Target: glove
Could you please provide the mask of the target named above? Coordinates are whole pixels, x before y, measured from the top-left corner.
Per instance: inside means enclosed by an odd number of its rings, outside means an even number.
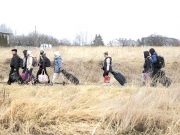
[[[105,70],[103,66],[101,69],[104,70]]]
[[[60,71],[61,73],[63,69],[63,68],[61,66]]]

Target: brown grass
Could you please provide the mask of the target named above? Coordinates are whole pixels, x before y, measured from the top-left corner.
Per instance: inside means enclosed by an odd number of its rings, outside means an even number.
[[[64,87],[62,86],[20,86],[16,84],[12,84],[11,86],[4,85],[0,85],[0,134],[12,134],[16,135],[23,134],[30,135],[28,134],[37,135],[41,134],[46,135],[112,135],[139,135],[143,134],[150,135],[154,134],[165,135],[179,134],[180,130],[180,117],[179,112],[180,94],[179,75],[178,77],[179,69],[177,66],[180,64],[180,55],[179,48],[156,48],[157,52],[165,57],[166,61],[166,69],[167,74],[173,81],[172,85],[168,89],[163,87],[160,84],[157,88],[143,87],[139,87],[141,76],[143,57],[142,52],[150,48],[121,48],[89,47],[61,47],[46,51],[48,55],[53,60],[53,51],[58,50],[60,51],[63,58],[64,68],[73,73],[80,79],[81,83],[88,84],[78,86],[68,85]],[[106,86],[98,85],[102,84],[102,73],[98,64],[104,59],[102,54],[107,50],[115,60],[115,64],[114,69],[123,73],[126,77],[128,81],[127,85],[123,87],[118,85]],[[10,56],[7,49],[1,48],[2,54],[0,54],[1,72],[5,77],[2,81],[6,81],[8,62]],[[53,74],[52,68],[48,68],[51,75]],[[38,50],[33,50],[34,54],[38,55]],[[118,84],[113,78],[112,80],[112,84]],[[97,85],[91,85],[91,83],[96,83]]]

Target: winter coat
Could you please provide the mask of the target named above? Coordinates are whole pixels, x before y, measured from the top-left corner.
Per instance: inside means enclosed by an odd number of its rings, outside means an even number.
[[[112,58],[110,57],[106,57],[103,63],[103,67],[104,71],[108,71],[112,72]]]
[[[33,68],[32,63],[33,63],[33,59],[32,56],[28,56],[27,59],[27,69],[31,70],[29,69]]]
[[[161,68],[158,67],[157,64],[158,66],[157,59],[158,54],[155,52],[154,51],[151,57],[152,66],[153,76],[159,71],[160,71]]]
[[[20,61],[19,62],[19,57],[16,53],[15,56],[14,54],[11,60],[10,67],[15,69],[19,69]]]
[[[54,72],[57,73],[61,72],[62,68],[62,60],[61,56],[58,56],[54,58]]]
[[[151,57],[151,59],[152,63],[156,63],[157,61],[157,54],[158,53],[154,52]]]
[[[27,65],[27,55],[26,57],[27,53],[27,50],[24,50],[23,52],[24,56],[23,61],[23,69],[26,69]]]
[[[145,62],[143,67],[144,67],[143,73],[147,73],[151,70],[152,66],[152,63],[150,57],[149,57],[145,59]]]
[[[145,51],[144,54],[145,61],[144,64],[143,69],[144,67],[143,73],[148,73],[152,67],[152,63],[149,52],[147,51]]]
[[[39,67],[40,68],[45,69],[46,67],[46,56],[44,55],[40,55],[39,64],[38,63]]]

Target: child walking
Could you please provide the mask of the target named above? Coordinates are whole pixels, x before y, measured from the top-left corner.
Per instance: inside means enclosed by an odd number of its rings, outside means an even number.
[[[62,84],[65,85],[64,76],[63,78],[62,69],[63,71],[62,66],[62,59],[58,51],[54,52],[54,72],[52,81],[52,85],[56,84],[55,83],[55,81],[57,77],[61,77],[62,81]]]

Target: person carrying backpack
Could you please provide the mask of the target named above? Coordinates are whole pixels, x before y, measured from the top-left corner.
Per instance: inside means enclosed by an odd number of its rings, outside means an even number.
[[[25,76],[26,80],[25,78],[26,82],[25,80],[26,85],[29,81],[32,81],[33,75],[32,76],[33,66],[33,58],[32,51],[28,50],[27,53],[27,60],[26,71]]]
[[[158,55],[154,49],[155,48],[151,48],[149,51],[151,54],[151,60],[153,64],[152,65],[152,73],[151,78],[152,76],[152,81],[151,86],[153,87],[157,86],[157,82],[159,81],[162,82],[162,81],[165,77],[165,71],[161,70],[161,68],[165,66],[164,58],[163,57]],[[168,87],[170,84],[169,82],[169,84]]]
[[[151,48],[149,51],[151,55],[151,60],[153,64],[152,65],[153,70],[152,77],[154,77],[158,72],[159,70],[160,72],[161,67],[160,69],[157,65],[157,57],[158,55],[154,49],[155,48]]]
[[[45,74],[48,76],[48,83],[50,83],[50,81],[49,76],[47,72],[46,67],[49,67],[50,66],[50,62],[48,58],[47,59],[46,54],[43,49],[42,51],[41,49],[40,53],[39,64],[38,62],[39,69],[36,76],[36,79],[39,83],[38,79],[38,75],[40,75],[44,69]]]
[[[104,60],[102,69],[104,70],[103,76],[104,78],[104,85],[106,85],[110,83],[110,82],[109,72],[112,72],[112,59],[109,55],[108,57],[108,52],[105,52],[104,54],[105,60]]]
[[[149,52],[150,51],[144,51],[144,57],[145,61],[143,67],[144,69],[142,73],[142,77],[143,85],[146,85],[148,82],[149,78],[149,74],[151,70],[152,66],[151,55]]]
[[[62,66],[62,59],[58,51],[54,52],[54,72],[52,81],[52,85],[54,85],[55,81],[55,79],[59,76],[60,76],[62,80],[62,84],[65,85],[64,76],[63,78],[62,69],[63,71]]]
[[[9,78],[7,82],[8,85],[11,85],[12,81],[11,82],[11,77],[10,77],[12,73],[16,72],[14,73],[18,74],[16,75],[19,76],[20,60],[20,58],[17,54],[17,49],[12,49],[11,52],[12,50],[12,54],[13,56],[11,60],[10,65],[11,69],[9,74]]]

